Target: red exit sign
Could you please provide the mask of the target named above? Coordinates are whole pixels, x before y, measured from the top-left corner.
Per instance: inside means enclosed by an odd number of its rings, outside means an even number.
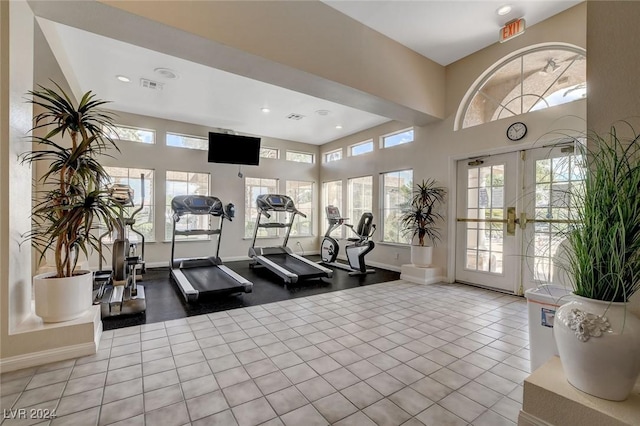
[[[511,39],[524,33],[526,26],[524,18],[520,18],[509,22],[502,27],[499,32],[499,39],[500,43],[506,42]]]

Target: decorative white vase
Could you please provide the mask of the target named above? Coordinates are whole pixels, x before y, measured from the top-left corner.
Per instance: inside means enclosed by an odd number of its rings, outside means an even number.
[[[600,398],[616,401],[626,400],[632,390],[640,373],[640,319],[630,312],[626,303],[612,303],[573,295],[573,300],[559,307],[556,311],[553,331],[562,365],[568,382],[581,391]]]
[[[411,245],[411,263],[418,267],[430,267],[432,263],[432,247],[426,246],[419,246]]]
[[[36,315],[42,318],[44,322],[59,322],[72,320],[80,317],[92,306],[93,292],[93,275],[91,271],[78,270],[73,277],[59,278],[53,278],[57,274],[54,272],[49,272],[37,275],[33,278],[35,307]]]

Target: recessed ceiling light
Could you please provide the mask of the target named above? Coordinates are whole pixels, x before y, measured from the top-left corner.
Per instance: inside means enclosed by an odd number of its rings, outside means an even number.
[[[336,125],[335,128],[337,129],[341,129],[344,127],[341,125]]]
[[[269,113],[270,111],[270,109],[266,107],[262,107],[264,108],[261,108],[261,111],[264,113]]]
[[[155,68],[154,71],[157,74],[167,79],[176,79],[179,77],[177,72],[167,68]]]
[[[510,5],[505,5],[497,9],[496,13],[501,16],[503,16],[511,12],[512,8]]]
[[[127,83],[129,83],[131,80],[127,77],[123,75],[117,75],[116,77],[119,81]]]

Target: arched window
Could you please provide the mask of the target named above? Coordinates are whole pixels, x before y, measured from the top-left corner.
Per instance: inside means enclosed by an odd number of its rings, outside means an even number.
[[[483,73],[467,93],[458,111],[455,130],[466,128],[500,119],[514,116],[574,101],[586,97],[586,51],[576,46],[559,44],[546,44],[532,47],[514,53],[503,59]]]

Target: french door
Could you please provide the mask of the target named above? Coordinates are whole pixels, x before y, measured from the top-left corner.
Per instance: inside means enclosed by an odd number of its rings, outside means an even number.
[[[516,294],[523,294],[525,290],[543,283],[560,284],[556,258],[563,235],[571,225],[571,201],[567,191],[575,185],[581,185],[583,177],[582,158],[575,154],[572,145],[533,149],[461,161],[457,165],[457,200],[456,259],[455,280]]]

